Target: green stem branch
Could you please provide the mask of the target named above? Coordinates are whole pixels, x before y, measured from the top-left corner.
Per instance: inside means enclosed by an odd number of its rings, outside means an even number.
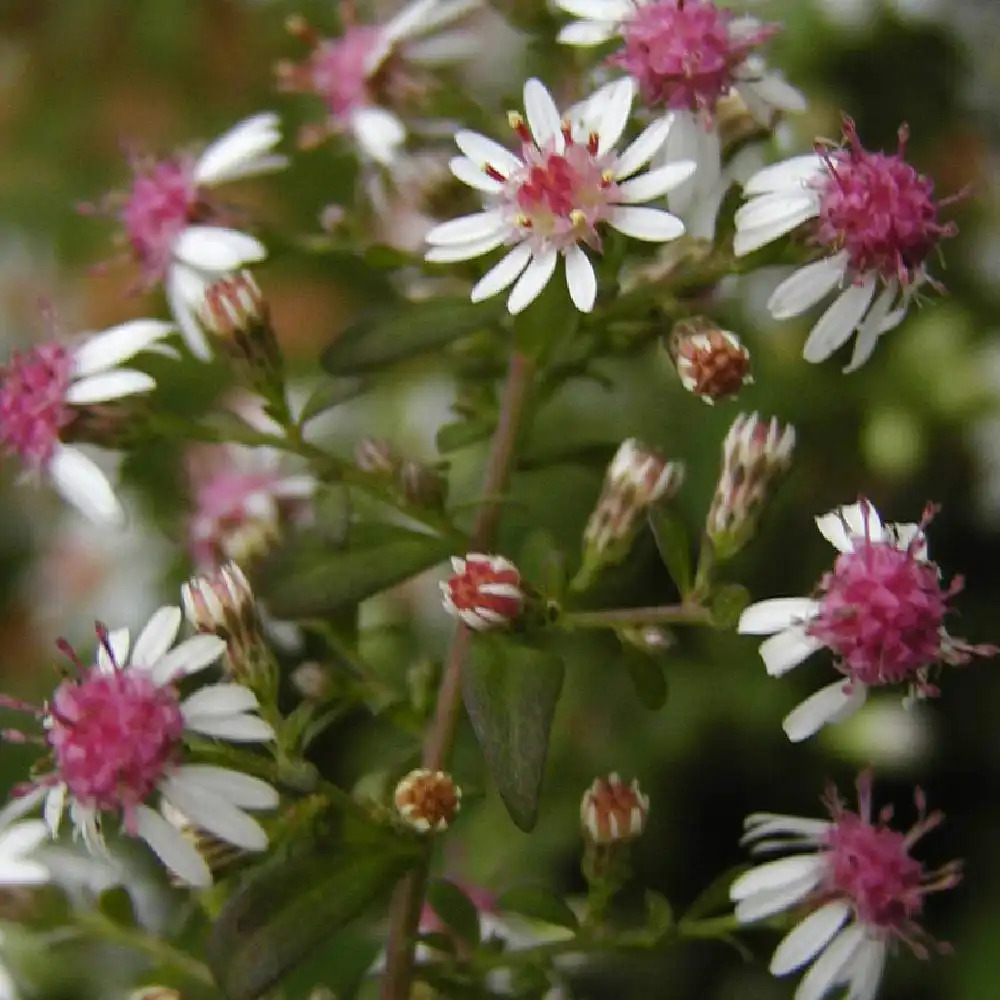
[[[625,608],[593,611],[565,612],[560,618],[560,623],[569,628],[616,628],[658,624],[689,625],[706,625],[711,623],[711,611],[700,604],[688,603],[683,604],[648,607]]]

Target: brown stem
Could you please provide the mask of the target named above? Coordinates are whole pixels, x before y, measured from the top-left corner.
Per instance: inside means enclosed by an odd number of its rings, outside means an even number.
[[[494,542],[525,405],[532,385],[534,364],[528,356],[516,352],[511,356],[498,419],[484,475],[482,494],[485,499],[478,510],[471,539],[471,551],[489,550]],[[386,968],[380,991],[381,1000],[408,1000],[412,975],[414,939],[425,892],[430,856],[429,851],[426,861],[407,875],[397,886],[390,906]],[[424,767],[435,770],[444,767],[450,753],[461,708],[461,674],[469,639],[468,629],[459,623],[450,647],[439,690],[434,718],[424,743],[422,761]]]
[[[567,612],[562,617],[562,621],[569,627],[625,627],[658,624],[709,624],[711,620],[711,610],[701,605],[693,603],[688,604],[647,607],[621,608],[595,611]]]

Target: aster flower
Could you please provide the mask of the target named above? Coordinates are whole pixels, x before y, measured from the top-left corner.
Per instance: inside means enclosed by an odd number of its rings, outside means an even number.
[[[276,70],[280,89],[291,92],[316,94],[327,107],[327,119],[323,125],[306,127],[301,136],[302,145],[313,145],[330,135],[351,134],[363,156],[385,166],[395,161],[406,139],[406,126],[392,107],[408,97],[420,94],[428,86],[419,73],[419,66],[446,63],[467,55],[469,36],[453,34],[426,38],[438,29],[451,24],[480,6],[480,0],[413,0],[384,25],[366,25],[355,23],[353,4],[344,3],[339,6],[345,31],[337,38],[322,38],[300,17],[289,19],[289,30],[311,46],[312,51],[303,63],[280,62]]]
[[[121,223],[132,256],[141,269],[143,286],[149,289],[163,282],[172,312],[191,351],[203,361],[211,356],[210,346],[196,314],[208,287],[214,282],[266,257],[267,250],[259,240],[226,224],[224,213],[213,203],[212,192],[218,185],[282,169],[288,161],[273,151],[281,139],[277,115],[266,111],[243,120],[209,145],[199,156],[179,155],[161,160],[133,156],[131,162],[134,178],[128,193],[108,196],[102,210],[114,213]]]
[[[628,123],[634,92],[633,82],[624,79],[602,89],[567,116],[561,116],[542,82],[532,78],[523,86],[527,122],[515,112],[509,118],[521,145],[519,156],[476,132],[458,131],[455,141],[464,155],[452,160],[451,167],[456,177],[485,195],[485,211],[450,221],[433,228],[426,238],[431,247],[426,259],[441,262],[471,259],[505,244],[514,247],[472,288],[471,299],[477,303],[513,285],[507,304],[512,315],[523,311],[542,291],[554,273],[560,256],[565,259],[566,284],[575,307],[584,313],[593,310],[597,290],[596,273],[581,243],[600,253],[602,242],[597,228],[605,223],[628,237],[661,243],[682,236],[685,226],[674,214],[639,205],[661,196],[691,175],[695,164],[685,161],[638,174],[666,140],[671,123],[657,120],[620,154],[614,151]]]
[[[748,923],[803,906],[808,914],[782,939],[771,960],[770,971],[780,977],[808,966],[795,994],[795,1000],[820,1000],[835,988],[846,988],[848,1000],[874,1000],[889,952],[897,942],[907,945],[919,958],[929,957],[929,946],[946,949],[929,938],[917,922],[928,894],[952,888],[961,878],[957,861],[930,872],[910,854],[915,843],[944,820],[941,813],[927,814],[923,793],[916,791],[917,821],[905,834],[889,827],[893,811],[889,806],[873,817],[871,773],[866,771],[858,780],[859,811],[848,810],[832,787],[824,799],[831,817],[828,821],[762,813],[747,816],[743,841],[755,853],[791,851],[802,852],[758,865],[736,879],[729,890],[739,922]]]
[[[125,521],[123,511],[103,470],[71,442],[84,434],[88,423],[94,432],[96,421],[107,404],[155,389],[155,382],[150,375],[120,365],[145,349],[153,346],[174,328],[169,324],[152,320],[135,320],[83,338],[73,345],[52,341],[12,357],[0,369],[0,453],[17,456],[29,478],[46,478],[64,498],[94,522],[117,525]]]
[[[750,16],[738,15],[708,0],[556,0],[558,7],[579,18],[561,29],[558,40],[570,45],[588,47],[620,39],[622,45],[609,57],[609,63],[624,70],[638,83],[642,101],[649,107],[671,111],[674,123],[659,159],[663,161],[693,160],[699,167],[692,178],[669,194],[670,208],[686,217],[702,198],[720,187],[722,150],[717,122],[720,102],[735,95],[758,122],[770,128],[779,111],[801,111],[806,106],[802,95],[769,69],[757,50],[780,30],[778,25],[763,23]]]
[[[919,524],[883,524],[875,508],[865,499],[816,518],[817,529],[840,552],[832,570],[821,578],[815,598],[776,598],[755,603],[744,610],[737,629],[742,634],[771,635],[759,649],[769,676],[783,676],[821,648],[831,649],[843,678],[815,693],[788,715],[783,724],[789,739],[798,743],[829,723],[842,721],[863,706],[870,687],[905,684],[911,697],[934,697],[940,693],[929,677],[936,664],[962,665],[976,655],[994,655],[994,647],[970,645],[949,635],[943,624],[950,600],[963,586],[960,577],[943,586],[938,566],[929,561],[925,530],[935,510],[929,506]]]
[[[836,290],[836,298],[812,328],[802,354],[810,363],[823,361],[857,333],[853,354],[846,371],[856,370],[870,358],[879,337],[899,325],[923,285],[940,288],[927,272],[927,261],[942,240],[958,232],[954,223],[939,222],[939,210],[955,199],[934,199],[933,182],[905,162],[908,127],[901,126],[895,154],[871,153],[862,146],[853,122],[844,118],[845,144],[839,149],[818,148],[816,152],[764,168],[749,179],[743,189],[750,200],[736,213],[735,254],[746,255],[800,227],[822,255],[798,270],[776,288],[767,305],[775,319],[786,319],[804,313]]]
[[[168,802],[202,828],[236,846],[253,852],[267,849],[265,830],[245,811],[274,808],[278,800],[276,790],[261,780],[227,768],[184,762],[184,740],[189,734],[244,743],[273,740],[272,728],[255,714],[258,701],[247,688],[229,682],[205,686],[182,700],[176,684],[216,662],[225,649],[225,641],[213,635],[197,635],[172,648],[183,618],[179,607],[160,607],[131,646],[128,630],[97,627],[99,642],[95,661],[84,665],[64,642],[59,645],[74,663],[77,677],[64,680],[41,711],[4,698],[4,705],[40,714],[53,770],[36,778],[34,796],[44,801],[44,819],[53,837],[57,834],[63,816],[67,811],[75,832],[93,852],[103,852],[102,818],[108,814],[120,818],[124,833],[144,839],[169,870],[191,885],[204,886],[212,880],[205,862],[178,830],[148,803],[156,798]]]

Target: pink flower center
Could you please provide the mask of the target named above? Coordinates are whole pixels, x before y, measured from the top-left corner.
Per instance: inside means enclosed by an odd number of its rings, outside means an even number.
[[[57,774],[75,800],[99,811],[122,811],[129,827],[136,807],[146,799],[179,758],[184,723],[176,690],[171,686],[159,686],[141,669],[102,671],[94,665],[79,682],[65,681],[57,688],[49,708],[47,738],[55,757]]]
[[[64,400],[71,380],[73,362],[71,354],[59,344],[50,343],[13,357],[0,371],[0,449],[7,454],[16,454],[30,470],[42,469],[51,459],[61,431],[72,419],[73,410]]]
[[[875,542],[856,539],[853,551],[840,554],[832,571],[821,580],[822,595],[819,613],[807,626],[809,634],[831,649],[838,658],[838,669],[854,680],[869,686],[911,682],[924,694],[936,694],[921,673],[941,658],[942,628],[948,600],[956,588],[942,589],[936,566],[918,557],[915,543],[902,550],[888,541]]]
[[[656,0],[638,7],[621,26],[625,45],[609,61],[637,79],[645,103],[681,110],[714,112],[718,100],[732,89],[738,68],[744,63],[751,51],[774,35],[778,27],[737,21],[735,15],[707,0]]]
[[[896,154],[870,153],[862,147],[853,123],[848,119],[845,123],[846,148],[825,155],[828,170],[818,183],[821,205],[814,236],[817,242],[834,249],[847,251],[853,271],[859,274],[875,272],[887,281],[894,279],[905,285],[921,279],[924,263],[941,239],[955,234],[958,228],[952,223],[939,223],[939,208],[948,201],[936,202],[933,196],[933,182],[910,166],[904,159],[908,130],[905,125],[900,128],[898,148]]]
[[[353,112],[370,104],[370,57],[380,43],[382,30],[376,26],[356,25],[348,28],[341,38],[320,41],[311,58],[311,80],[314,91],[322,98],[333,117],[343,123]]]
[[[170,264],[173,244],[182,231],[197,218],[199,193],[194,178],[194,164],[186,159],[160,161],[148,167],[138,168],[121,216],[127,239],[136,259],[142,267],[146,280],[153,283],[163,278]]]

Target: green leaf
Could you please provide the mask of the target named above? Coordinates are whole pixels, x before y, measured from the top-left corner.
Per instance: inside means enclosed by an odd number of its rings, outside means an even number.
[[[550,650],[535,648],[507,634],[488,633],[471,636],[471,654],[463,675],[463,696],[471,723],[498,791],[516,825],[527,833],[535,826],[552,721],[566,670],[561,658]]]
[[[718,588],[712,598],[711,604],[712,624],[717,628],[727,630],[736,628],[741,614],[750,602],[750,594],[745,586],[738,584],[727,584]]]
[[[516,913],[530,919],[575,931],[579,930],[579,922],[575,914],[565,901],[548,890],[533,886],[517,886],[503,893],[496,902],[497,910]]]
[[[647,927],[656,939],[662,938],[672,929],[674,922],[672,906],[667,898],[661,894],[648,889],[645,895]]]
[[[438,431],[436,437],[436,447],[439,454],[444,455],[472,444],[489,438],[493,431],[495,425],[493,421],[482,419],[471,419],[458,421],[443,425]]]
[[[748,866],[743,864],[728,869],[714,879],[696,898],[688,908],[682,917],[684,921],[698,920],[717,913],[730,910],[732,906],[729,894],[730,886],[736,878],[747,870]]]
[[[420,854],[415,847],[383,837],[375,848],[370,844],[340,845],[337,850],[291,859],[259,869],[228,899],[212,929],[208,943],[208,963],[227,1000],[257,1000],[315,948],[361,914],[375,901],[386,896],[396,881],[416,862]]]
[[[564,553],[560,551],[551,533],[542,527],[531,531],[520,548],[516,562],[521,572],[523,578],[539,589],[546,598],[557,601],[561,600],[564,595],[566,587],[566,559]]]
[[[652,711],[659,711],[667,702],[668,688],[664,671],[657,657],[645,653],[631,644],[623,641],[622,652],[622,661],[631,680],[640,703],[646,708]]]
[[[649,523],[660,555],[682,597],[686,597],[692,589],[692,575],[691,544],[686,528],[677,514],[666,507],[654,505],[648,512]]]
[[[366,387],[365,381],[357,378],[338,378],[321,382],[314,390],[308,398],[299,417],[299,423],[302,427],[309,421],[320,414],[342,403],[358,396]]]
[[[492,301],[475,305],[464,299],[435,300],[417,304],[409,303],[401,308],[369,312],[351,323],[324,353],[321,360],[323,367],[333,375],[353,375],[372,371],[403,360],[439,349],[462,337],[496,324],[503,314],[503,302]]]
[[[270,613],[279,618],[297,619],[328,616],[355,605],[366,598],[411,577],[446,558],[453,550],[453,543],[435,536],[417,533],[385,524],[353,525],[343,547],[331,545],[329,535],[320,528],[307,529],[290,537],[261,563],[254,574],[254,591],[267,602]]]
[[[549,358],[564,339],[573,335],[579,325],[580,315],[569,299],[564,282],[551,280],[540,295],[522,312],[515,317],[514,323],[515,341],[518,349],[540,363]]]
[[[98,901],[98,910],[118,926],[133,927],[137,925],[132,898],[126,890],[120,886],[109,888],[99,894]]]
[[[478,909],[472,900],[454,883],[445,879],[436,879],[428,886],[427,899],[430,905],[443,924],[461,940],[473,946],[479,945],[480,937],[480,926]]]

